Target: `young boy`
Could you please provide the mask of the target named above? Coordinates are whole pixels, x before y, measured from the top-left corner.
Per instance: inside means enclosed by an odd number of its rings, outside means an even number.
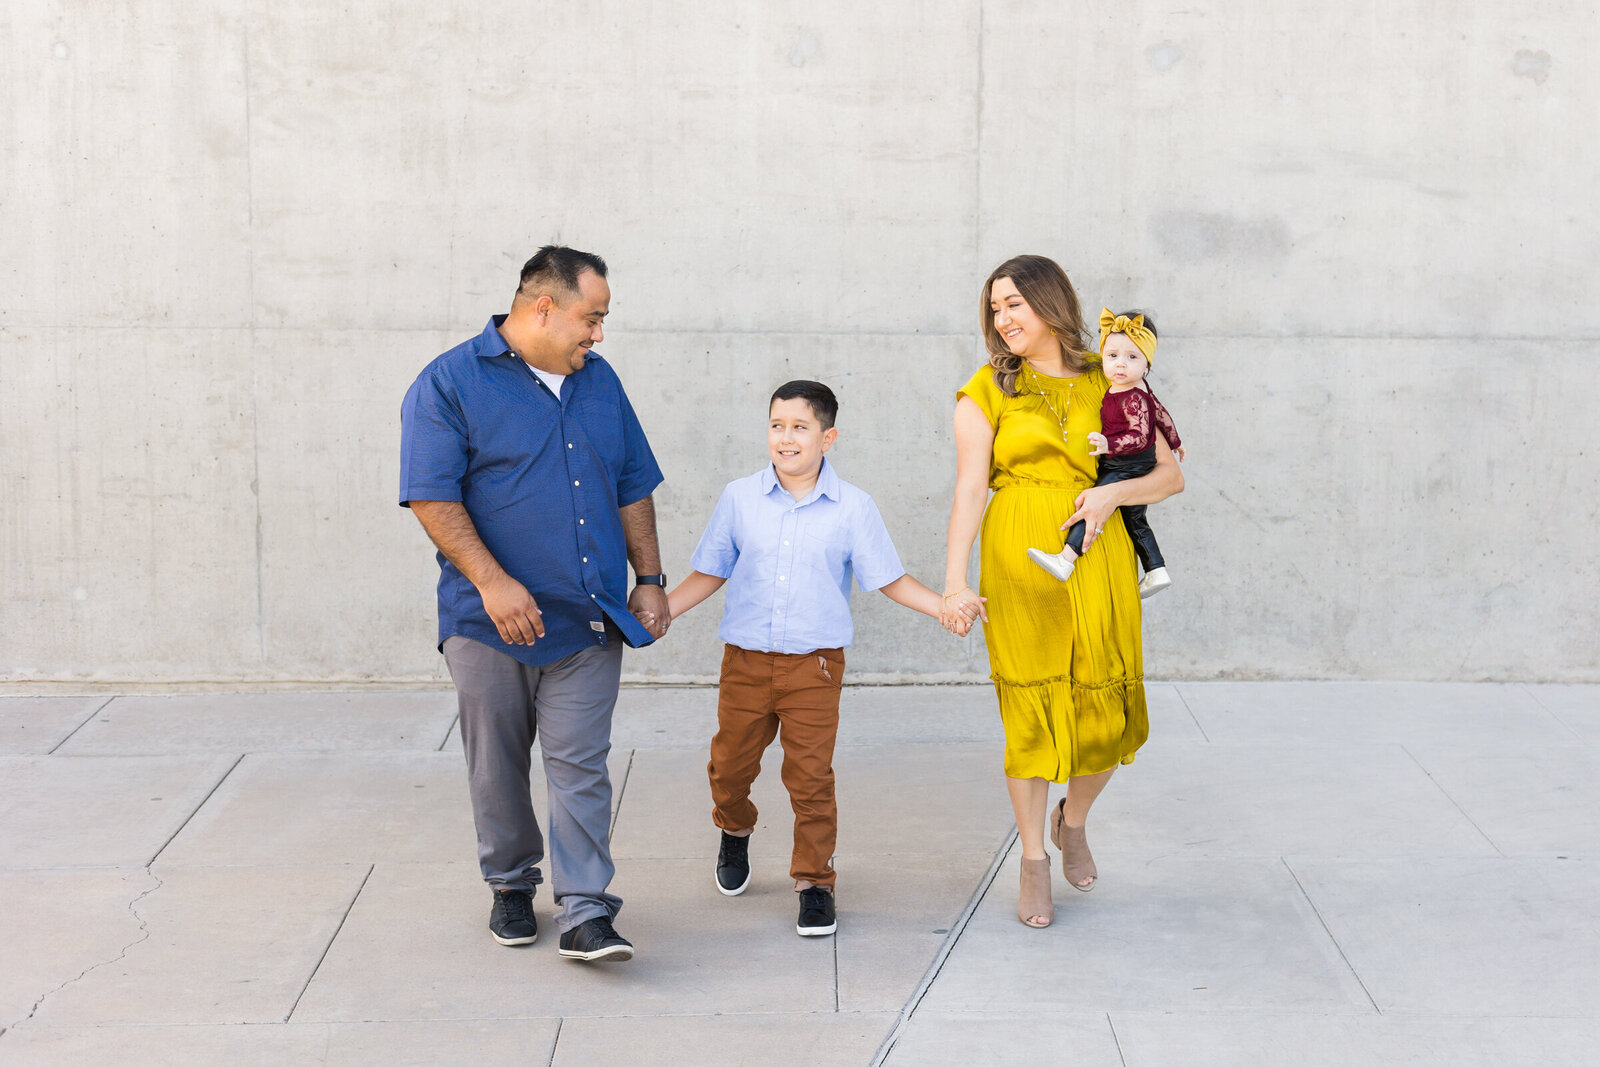
[[[707,766],[714,806],[713,821],[722,831],[715,877],[719,892],[736,897],[749,885],[748,839],[758,819],[749,795],[765,749],[777,735],[784,749],[782,775],[795,815],[791,872],[800,901],[797,932],[804,937],[835,933],[833,854],[838,824],[832,765],[845,656],[853,634],[849,605],[852,577],[865,590],[879,589],[896,602],[939,619],[942,598],[906,573],[871,496],[840,479],[824,456],[836,439],[837,399],[822,383],[801,380],[785,383],[772,396],[769,408],[769,467],[727,485],[690,562],[694,571],[668,595],[671,614],[676,619],[727,583],[727,596],[719,635],[726,643],[719,685],[718,725]]]

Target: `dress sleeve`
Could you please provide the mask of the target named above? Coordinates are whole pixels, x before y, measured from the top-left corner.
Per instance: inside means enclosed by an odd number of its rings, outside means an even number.
[[[1116,395],[1128,429],[1113,436],[1108,435],[1107,448],[1110,455],[1117,456],[1134,455],[1152,446],[1151,406],[1144,391],[1135,388]]]
[[[1152,392],[1149,397],[1156,425],[1170,448],[1175,451],[1182,446],[1173,418],[1168,411]]]
[[[1006,397],[994,382],[992,368],[986,365],[979,368],[957,392],[957,397],[966,396],[972,399],[983,412],[992,427],[996,427]]]

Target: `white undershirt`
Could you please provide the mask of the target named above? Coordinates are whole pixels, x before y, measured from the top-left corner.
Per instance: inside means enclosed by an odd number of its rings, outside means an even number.
[[[555,374],[538,369],[523,361],[529,370],[548,387],[559,401],[561,395],[562,387],[567,375]]]

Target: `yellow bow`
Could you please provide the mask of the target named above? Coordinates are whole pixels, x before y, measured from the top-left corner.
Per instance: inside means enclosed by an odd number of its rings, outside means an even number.
[[[1140,314],[1130,318],[1126,316],[1114,314],[1107,308],[1102,308],[1099,319],[1099,348],[1103,352],[1107,337],[1114,333],[1123,333],[1130,339],[1146,358],[1147,362],[1153,366],[1153,355],[1157,342],[1156,337],[1144,325],[1144,316]]]

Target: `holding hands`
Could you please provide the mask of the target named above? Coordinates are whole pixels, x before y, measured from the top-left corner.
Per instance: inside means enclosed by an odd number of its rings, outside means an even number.
[[[670,625],[672,617],[666,592],[659,586],[647,585],[636,585],[629,597],[627,608],[654,638],[658,639],[665,635]]]
[[[946,594],[943,598],[939,619],[942,625],[953,634],[964,637],[969,633],[974,622],[980,618],[987,623],[987,616],[984,608],[987,598],[979,596],[967,586],[954,592]]]

